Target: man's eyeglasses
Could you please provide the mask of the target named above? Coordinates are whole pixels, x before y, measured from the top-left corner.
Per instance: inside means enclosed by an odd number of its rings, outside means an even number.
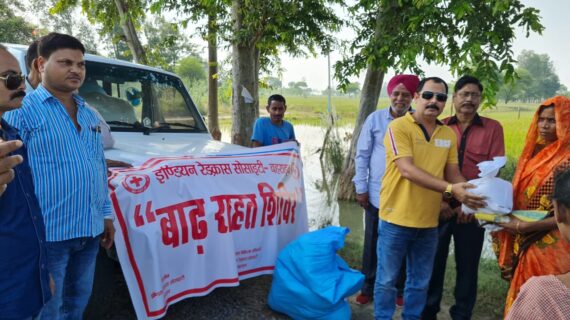
[[[3,77],[0,77],[0,80],[4,80],[5,85],[8,90],[14,90],[21,86],[21,85],[25,80],[25,76],[21,74],[9,74]]]
[[[423,91],[421,95],[422,98],[426,100],[431,100],[434,96],[435,95],[437,101],[442,102],[446,102],[448,97],[447,94],[443,93],[436,93],[429,91]]]
[[[460,92],[456,94],[463,99],[468,99],[466,98],[470,97],[475,100],[475,99],[479,99],[481,96],[481,94],[476,92]]]

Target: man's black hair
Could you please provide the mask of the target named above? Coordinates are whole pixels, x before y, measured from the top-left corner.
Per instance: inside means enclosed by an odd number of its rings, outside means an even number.
[[[570,208],[570,169],[566,169],[565,171],[560,172],[555,176],[554,183],[554,191],[552,197],[554,199],[565,206],[565,207]]]
[[[421,92],[426,82],[431,81],[435,82],[436,83],[442,83],[445,87],[445,93],[448,93],[448,86],[446,82],[442,79],[438,77],[428,77],[423,79],[419,82],[419,83],[416,89],[416,92],[419,93]]]
[[[61,49],[67,49],[80,50],[84,55],[85,51],[85,48],[81,42],[76,38],[70,35],[52,32],[42,38],[38,46],[38,54],[47,60],[51,55],[54,52]]]
[[[274,101],[282,102],[285,106],[286,104],[286,100],[282,95],[278,94],[274,94],[270,96],[269,97],[267,101],[269,107],[270,104],[271,106],[271,102]]]
[[[454,92],[457,92],[462,89],[465,85],[472,84],[477,85],[481,93],[482,93],[484,88],[480,81],[475,77],[469,75],[465,75],[458,79],[456,83],[454,88]]]
[[[28,70],[31,70],[32,66],[33,59],[37,59],[38,55],[38,46],[41,39],[42,38],[34,40],[31,44],[30,44],[26,53],[25,60],[26,66]]]

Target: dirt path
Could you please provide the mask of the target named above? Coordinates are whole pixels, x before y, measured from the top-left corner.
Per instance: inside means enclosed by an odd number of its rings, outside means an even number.
[[[265,319],[270,320],[291,319],[287,316],[273,311],[267,306],[267,299],[271,285],[272,276],[261,276],[255,278],[242,281],[239,287],[221,288],[217,289],[207,296],[187,299],[171,306],[168,310],[167,315],[164,319],[202,319],[206,320],[215,319],[225,320],[244,319]],[[109,308],[104,318],[108,320],[137,319],[131,303],[126,285],[122,279],[117,278],[115,290],[110,300]],[[354,297],[350,297],[349,301],[351,306],[353,320],[373,320],[373,303],[363,306],[353,303]],[[444,320],[451,319],[442,312],[437,318]],[[399,320],[401,309],[397,309],[394,319]],[[447,306],[441,309],[447,310]]]

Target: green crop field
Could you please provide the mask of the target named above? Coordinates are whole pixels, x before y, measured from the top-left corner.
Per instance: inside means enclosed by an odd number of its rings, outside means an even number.
[[[534,113],[538,105],[523,103],[511,103],[507,105],[501,103],[493,109],[482,110],[480,114],[497,120],[503,125],[505,137],[506,155],[512,158],[518,158],[523,146],[528,127]],[[294,96],[287,97],[287,108],[286,119],[295,124],[324,125],[327,112],[327,96],[310,96],[306,97]],[[359,97],[332,97],[332,111],[336,115],[337,125],[350,127],[354,125],[358,113]],[[378,104],[378,108],[383,108],[389,105],[389,100],[386,98],[381,98]],[[452,105],[448,103],[442,117],[450,116],[452,109]],[[266,115],[266,110],[260,108],[260,115]],[[261,101],[265,101],[266,97],[261,97]]]

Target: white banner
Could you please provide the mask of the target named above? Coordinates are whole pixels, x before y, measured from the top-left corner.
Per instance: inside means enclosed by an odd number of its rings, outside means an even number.
[[[114,171],[109,181],[117,231],[115,241],[120,262],[138,318],[162,318],[170,305],[185,298],[206,295],[217,287],[238,286],[240,280],[272,272],[279,251],[290,242],[307,231],[307,211],[299,149],[292,143],[248,150],[222,155],[151,158],[139,167]]]

